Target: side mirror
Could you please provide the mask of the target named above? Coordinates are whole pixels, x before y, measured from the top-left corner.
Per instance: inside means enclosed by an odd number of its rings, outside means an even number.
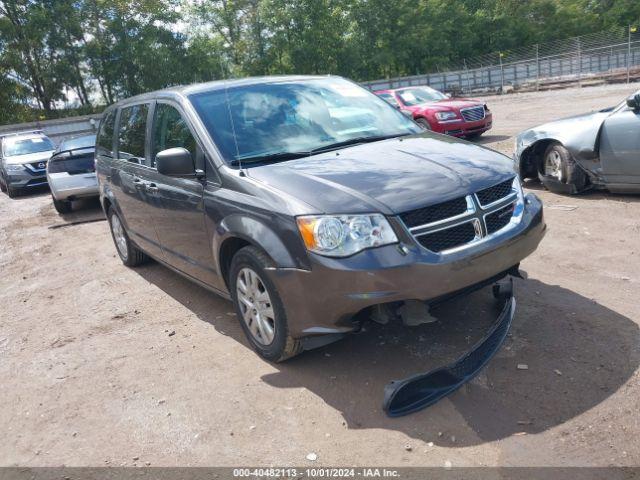
[[[161,151],[156,156],[156,166],[158,173],[169,176],[191,176],[195,175],[195,171],[194,162],[190,153],[187,149],[180,147],[178,148],[172,148]]]
[[[449,93],[445,93],[445,96],[448,98],[452,98],[452,95]]]
[[[631,96],[627,98],[627,102],[626,100],[628,106],[635,111],[640,109],[640,93]]]

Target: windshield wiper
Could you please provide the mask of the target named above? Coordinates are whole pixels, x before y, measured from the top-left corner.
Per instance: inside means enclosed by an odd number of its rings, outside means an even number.
[[[411,133],[402,133],[398,134],[385,135],[373,136],[366,136],[358,137],[343,141],[323,146],[310,150],[310,154],[318,153],[335,150],[343,147],[361,144],[368,143],[400,137],[404,136],[411,135]]]
[[[308,156],[312,153],[309,152],[277,152],[268,154],[246,157],[241,158],[232,160],[230,164],[234,166],[257,163],[268,162],[273,162],[289,160],[295,159]]]
[[[278,152],[261,155],[252,156],[235,159],[230,162],[231,166],[245,165],[257,163],[283,161],[296,159],[334,150],[348,146],[379,141],[394,138],[410,135],[413,133],[401,133],[399,134],[372,136],[366,136],[358,137],[347,140],[326,145],[315,148],[308,151],[288,152]]]

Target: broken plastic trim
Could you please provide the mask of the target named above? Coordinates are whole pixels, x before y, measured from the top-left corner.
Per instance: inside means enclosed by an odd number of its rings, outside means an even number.
[[[508,332],[515,313],[516,302],[513,296],[512,279],[506,284],[502,283],[494,286],[494,296],[505,299],[504,306],[498,318],[486,336],[480,341],[467,353],[452,364],[426,373],[417,374],[401,380],[392,381],[385,386],[384,393],[383,408],[389,416],[394,417],[406,415],[428,407],[456,390],[475,376],[489,361],[500,348]]]
[[[575,185],[571,184],[566,184],[550,176],[539,174],[539,179],[544,186],[550,191],[554,193],[564,194],[569,195],[574,195],[579,193]]]

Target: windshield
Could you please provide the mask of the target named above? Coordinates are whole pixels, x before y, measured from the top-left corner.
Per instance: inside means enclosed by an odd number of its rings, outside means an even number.
[[[421,87],[417,88],[412,88],[400,90],[397,92],[405,105],[412,106],[447,99],[448,97],[442,93],[429,87]]]
[[[258,84],[211,91],[192,95],[190,99],[212,137],[227,161],[263,160],[268,157],[273,160],[285,160],[320,150],[347,144],[416,133],[422,131],[413,122],[385,102],[366,90],[348,81],[338,78],[319,79]]]
[[[54,150],[54,146],[48,138],[44,137],[34,137],[36,138],[16,139],[6,139],[4,146],[4,156],[8,157],[24,155]]]

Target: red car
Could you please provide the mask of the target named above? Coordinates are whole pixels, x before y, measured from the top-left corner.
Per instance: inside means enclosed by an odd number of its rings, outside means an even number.
[[[429,87],[409,87],[391,90],[382,90],[373,92],[401,111],[410,112],[414,120],[424,128],[436,132],[460,137],[475,138],[492,127],[492,115],[485,103],[477,100],[462,98],[450,98],[443,93]]]

